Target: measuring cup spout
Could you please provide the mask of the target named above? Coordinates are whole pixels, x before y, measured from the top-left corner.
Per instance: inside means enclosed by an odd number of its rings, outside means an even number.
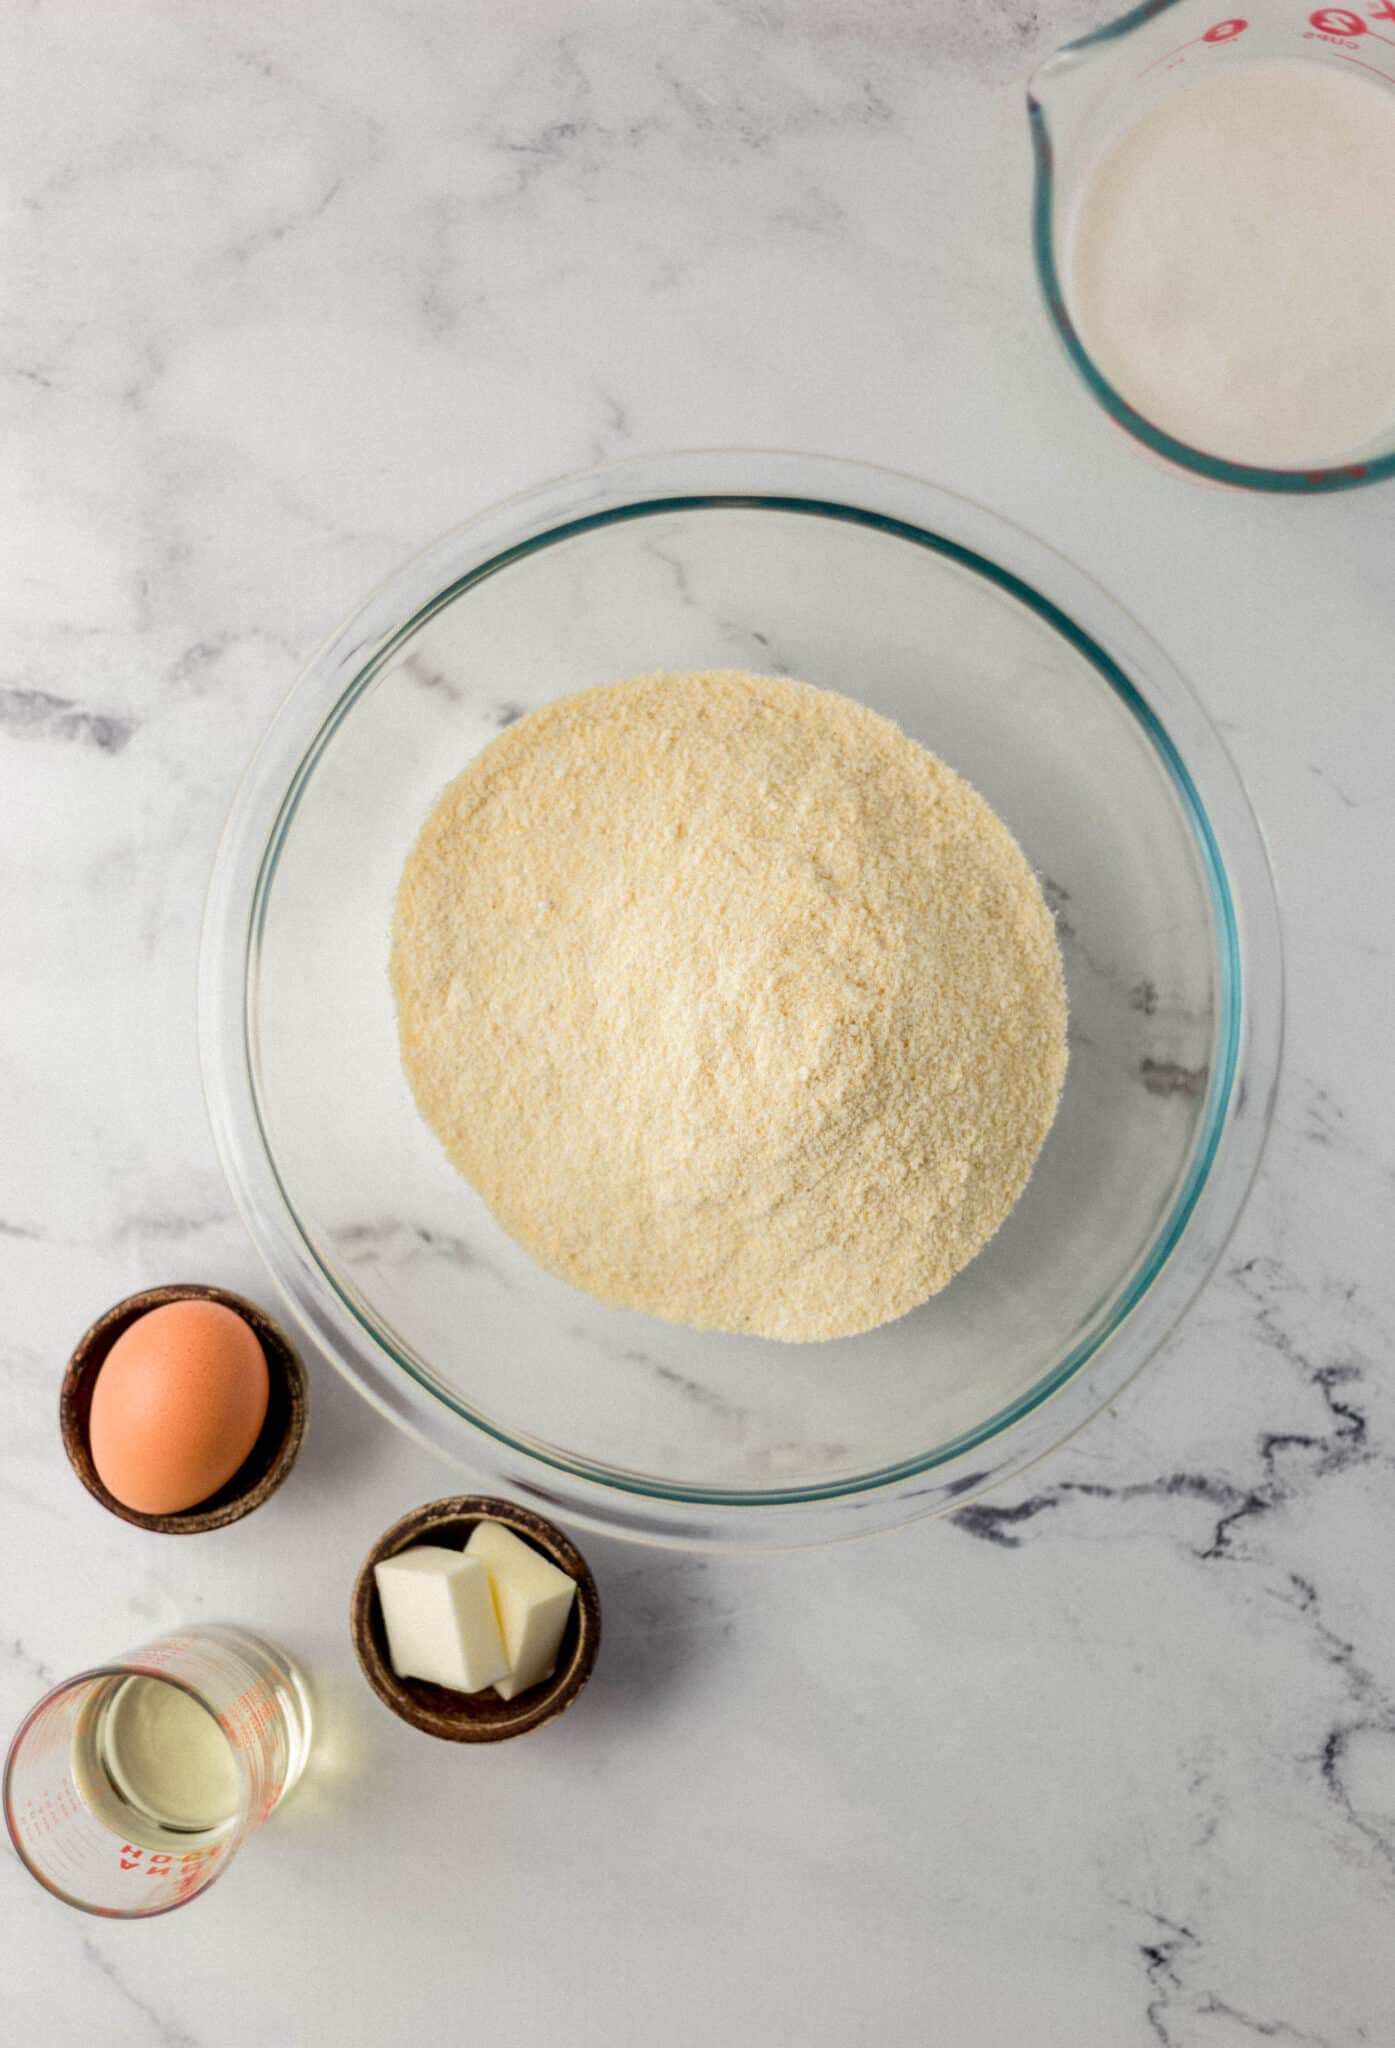
[[[1185,4],[1188,0],[1143,0],[1140,5],[1087,34],[1057,48],[1037,65],[1027,80],[1028,110],[1037,109],[1049,117],[1067,112],[1077,96],[1098,92],[1101,72],[1115,62],[1126,66],[1130,55],[1122,47],[1133,35],[1164,15]]]

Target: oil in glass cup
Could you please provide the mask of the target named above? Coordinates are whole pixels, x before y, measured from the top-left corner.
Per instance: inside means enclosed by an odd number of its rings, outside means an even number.
[[[31,1875],[65,1903],[106,1917],[133,1918],[163,1913],[199,1895],[222,1873],[242,1845],[284,1800],[304,1768],[311,1744],[311,1712],[306,1684],[289,1655],[263,1638],[231,1625],[209,1625],[181,1632],[63,1681],[31,1710],[13,1740],[5,1768],[3,1806],[12,1841]]]

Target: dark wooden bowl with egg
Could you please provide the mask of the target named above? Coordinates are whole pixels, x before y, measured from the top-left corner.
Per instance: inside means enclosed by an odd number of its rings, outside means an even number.
[[[67,1367],[60,1392],[60,1424],[64,1446],[72,1467],[90,1494],[114,1515],[135,1526],[162,1534],[199,1534],[225,1527],[259,1508],[283,1482],[299,1454],[308,1422],[308,1385],[300,1358],[280,1327],[256,1304],[230,1291],[207,1285],[171,1284],[147,1289],[118,1302],[96,1321],[77,1344]],[[260,1345],[267,1366],[268,1394],[265,1416],[251,1448],[231,1476],[206,1497],[178,1512],[146,1513],[119,1500],[103,1482],[93,1457],[90,1436],[93,1397],[100,1373],[118,1339],[151,1311],[179,1302],[213,1302],[229,1310],[246,1324]]]
[[[351,1597],[351,1628],[355,1650],[367,1681],[382,1703],[413,1727],[440,1739],[472,1743],[493,1743],[528,1733],[554,1720],[574,1702],[589,1679],[599,1649],[601,1630],[600,1599],[591,1570],[570,1540],[542,1515],[504,1499],[475,1496],[440,1499],[405,1515],[385,1532],[363,1561]],[[576,1595],[551,1677],[506,1701],[491,1689],[466,1694],[421,1678],[399,1677],[392,1667],[373,1567],[421,1544],[451,1547],[464,1544],[478,1521],[500,1523],[576,1582]]]

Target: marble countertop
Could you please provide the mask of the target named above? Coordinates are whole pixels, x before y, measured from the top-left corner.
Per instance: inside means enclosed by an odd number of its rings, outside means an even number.
[[[0,1103],[3,1427],[0,1724],[59,1676],[189,1618],[240,1617],[292,1642],[314,1676],[324,1734],[311,1779],[209,1899],[165,1920],[110,1925],[63,1910],[0,1853],[0,2032],[38,2048],[244,2048],[385,2042],[943,2044],[943,2048],[1351,2048],[1395,2042],[1395,1289],[1390,1262],[1395,1100],[1387,1083],[1394,799],[1392,488],[1302,504],[1212,493],[1152,466],[1098,417],[1054,350],[1029,273],[1023,77],[1034,58],[1108,10],[923,0],[344,0],[301,7],[36,0],[0,14],[4,219],[0,856],[6,876]],[[1176,1338],[1105,1417],[1012,1489],[960,1517],[830,1553],[711,1559],[586,1541],[607,1605],[606,1651],[586,1699],[546,1735],[493,1754],[449,1751],[395,1724],[359,1680],[344,1627],[351,1572],[385,1524],[452,1482],[315,1360],[315,1426],[294,1482],[249,1523],[184,1545],[118,1525],[72,1479],[56,1433],[56,1382],[75,1335],[113,1298],[166,1278],[203,1278],[272,1298],[218,1173],[200,1096],[192,1009],[197,926],[214,843],[245,756],[310,648],[402,556],[489,500],[562,470],[644,448],[719,442],[812,447],[909,468],[984,500],[1084,562],[1164,642],[1224,730],[1270,836],[1290,953],[1289,1051],[1273,1134],[1257,1188],[1221,1269]]]

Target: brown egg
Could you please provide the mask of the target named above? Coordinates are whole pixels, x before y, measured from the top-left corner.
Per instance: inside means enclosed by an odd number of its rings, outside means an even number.
[[[98,1476],[111,1494],[128,1507],[147,1514],[175,1513],[201,1503],[219,1490],[247,1459],[260,1432],[269,1402],[269,1375],[261,1343],[243,1319],[224,1305],[202,1299],[168,1303],[141,1316],[114,1343],[95,1380],[89,1424],[89,1445]]]

